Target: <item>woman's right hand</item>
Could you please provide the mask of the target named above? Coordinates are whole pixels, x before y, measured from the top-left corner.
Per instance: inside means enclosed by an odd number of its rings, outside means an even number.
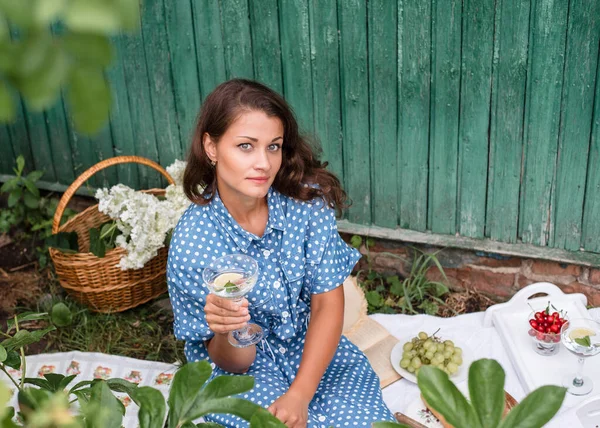
[[[206,320],[211,330],[216,334],[227,334],[231,331],[245,327],[250,318],[248,310],[248,301],[244,298],[241,304],[236,303],[228,299],[223,298],[211,293],[206,297],[206,303],[204,308]]]

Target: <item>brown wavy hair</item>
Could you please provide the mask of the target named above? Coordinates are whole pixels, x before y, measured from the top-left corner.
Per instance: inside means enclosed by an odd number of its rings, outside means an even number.
[[[282,163],[273,183],[273,187],[282,194],[303,201],[308,201],[321,196],[329,205],[340,213],[347,205],[347,196],[336,176],[326,170],[327,162],[320,162],[306,139],[300,135],[295,115],[285,100],[277,93],[261,83],[244,79],[233,79],[219,85],[206,99],[202,107],[197,121],[183,181],[185,194],[193,202],[200,205],[208,204],[214,196],[217,185],[217,177],[204,148],[203,137],[207,132],[216,144],[228,128],[242,113],[249,111],[263,111],[267,116],[279,118],[283,125]]]

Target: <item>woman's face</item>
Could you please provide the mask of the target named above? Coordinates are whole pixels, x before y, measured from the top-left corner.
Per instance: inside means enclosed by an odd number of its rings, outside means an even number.
[[[228,197],[232,200],[246,200],[265,197],[279,170],[282,162],[283,126],[281,120],[276,117],[270,117],[261,111],[249,111],[241,114],[229,127],[216,144],[207,133],[204,138],[204,147],[210,159],[216,162],[216,170],[218,189],[221,197]]]

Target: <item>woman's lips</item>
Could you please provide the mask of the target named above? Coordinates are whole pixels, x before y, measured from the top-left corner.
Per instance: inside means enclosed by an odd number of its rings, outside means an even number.
[[[260,178],[247,178],[250,180],[258,184],[263,184],[267,182],[268,181],[268,177],[264,177]]]

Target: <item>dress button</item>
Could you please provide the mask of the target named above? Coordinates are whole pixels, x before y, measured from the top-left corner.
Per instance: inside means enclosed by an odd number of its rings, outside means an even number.
[[[280,347],[278,350],[281,354],[285,354],[286,350],[284,347]]]
[[[279,289],[281,285],[280,281],[276,281],[273,283],[273,287],[277,289]]]
[[[282,317],[286,318],[290,316],[289,312],[288,311],[284,311],[281,313]]]
[[[263,253],[264,257],[269,257],[271,253],[269,250],[263,250]]]

